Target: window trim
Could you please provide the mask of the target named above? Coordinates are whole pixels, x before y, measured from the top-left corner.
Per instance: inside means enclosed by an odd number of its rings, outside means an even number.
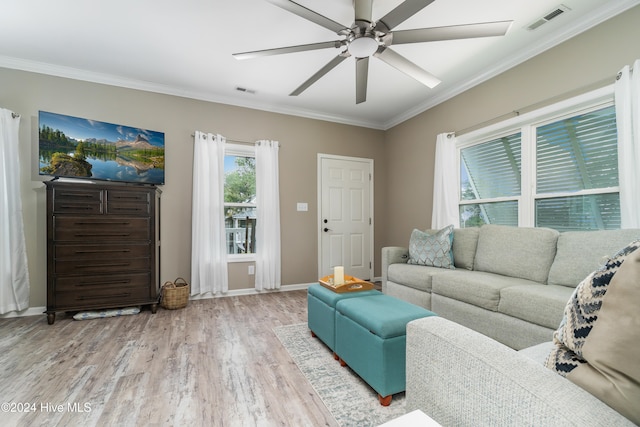
[[[577,192],[537,193],[535,172],[536,158],[535,129],[546,124],[613,105],[614,101],[614,85],[609,85],[602,88],[549,105],[482,128],[456,137],[456,159],[458,172],[456,176],[456,186],[458,207],[469,204],[488,203],[504,201],[518,201],[518,225],[522,227],[535,227],[535,206],[536,200],[559,197],[576,196],[619,192],[619,187],[612,187],[584,190]],[[466,148],[491,141],[515,133],[521,133],[521,191],[519,196],[509,196],[493,198],[470,200],[462,200],[460,190],[461,160],[461,151]]]
[[[231,155],[229,156],[251,157],[255,157],[256,153],[255,146],[251,145],[231,144],[225,144],[224,156]],[[256,262],[256,252],[248,254],[227,254],[227,263]],[[227,207],[236,205],[245,206],[244,204],[230,203],[228,204],[223,201],[223,209]],[[256,205],[256,211],[257,209],[257,203]]]

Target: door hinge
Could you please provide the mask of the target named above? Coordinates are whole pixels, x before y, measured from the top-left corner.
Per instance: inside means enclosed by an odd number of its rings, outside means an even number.
[[[373,219],[369,218],[369,225],[372,225],[372,220]]]

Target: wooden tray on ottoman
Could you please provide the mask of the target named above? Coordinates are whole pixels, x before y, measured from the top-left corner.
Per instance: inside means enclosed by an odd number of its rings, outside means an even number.
[[[374,289],[374,285],[371,283],[345,274],[344,277],[345,284],[335,285],[333,282],[333,275],[329,275],[319,279],[319,283],[323,286],[337,293],[353,292],[369,290]]]

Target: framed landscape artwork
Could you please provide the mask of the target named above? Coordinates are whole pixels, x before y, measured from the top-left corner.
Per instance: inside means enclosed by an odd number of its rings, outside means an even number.
[[[164,184],[165,144],[164,133],[160,132],[48,112],[39,111],[39,174],[60,177],[65,177],[160,185]]]

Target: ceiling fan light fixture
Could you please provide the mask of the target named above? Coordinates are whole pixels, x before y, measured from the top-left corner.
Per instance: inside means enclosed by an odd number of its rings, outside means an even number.
[[[348,48],[348,52],[353,56],[357,58],[363,58],[368,57],[372,55],[377,51],[379,47],[379,43],[374,37],[368,36],[362,36],[356,38],[349,43]]]

